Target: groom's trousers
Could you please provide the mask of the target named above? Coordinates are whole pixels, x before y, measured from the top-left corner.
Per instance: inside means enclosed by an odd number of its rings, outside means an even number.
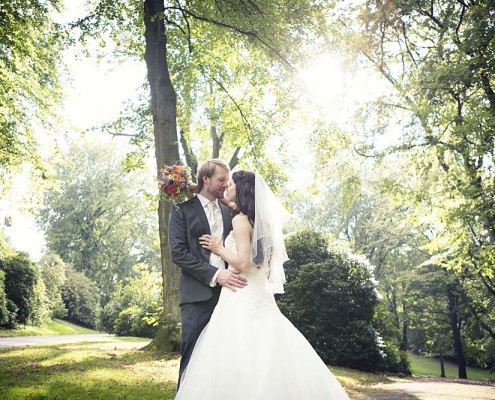
[[[179,372],[179,378],[177,388],[179,387],[182,375],[189,361],[195,345],[198,338],[204,328],[208,323],[220,296],[221,286],[213,287],[213,297],[205,301],[181,304],[181,322],[182,332],[180,349],[181,357]]]

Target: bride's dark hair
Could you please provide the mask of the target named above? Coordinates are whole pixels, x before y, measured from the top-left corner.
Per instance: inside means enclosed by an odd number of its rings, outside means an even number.
[[[236,215],[242,212],[243,214],[247,215],[249,222],[254,226],[255,216],[255,175],[252,171],[241,170],[233,173],[232,178],[236,186],[236,209],[232,212]]]

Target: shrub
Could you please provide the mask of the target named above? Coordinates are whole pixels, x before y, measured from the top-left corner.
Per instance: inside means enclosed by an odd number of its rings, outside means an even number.
[[[30,316],[30,325],[40,326],[47,322],[51,320],[50,301],[48,297],[47,297],[45,285],[41,277],[37,271],[36,278],[36,282],[33,289],[34,295],[32,301],[32,312]]]
[[[83,274],[74,270],[72,266],[67,266],[66,271],[66,275],[67,279],[62,287],[61,293],[67,312],[66,320],[91,328],[95,328],[98,326],[99,306],[100,294],[95,282],[90,279]]]
[[[309,230],[304,230],[293,234],[288,237],[285,242],[289,259],[284,265],[287,282],[294,280],[297,276],[300,266],[305,264],[322,262],[328,257],[327,242],[321,233]],[[307,250],[311,248],[311,252]]]
[[[2,269],[2,262],[0,258],[0,326],[5,326],[8,320],[8,316],[9,312],[7,308],[7,299],[8,301],[5,291],[5,274]]]
[[[5,257],[3,261],[3,267],[5,275],[5,292],[8,299],[14,304],[9,306],[9,312],[13,313],[16,307],[15,324],[22,324],[27,325],[30,321],[30,317],[34,310],[35,300],[35,287],[37,280],[37,271],[33,263],[31,262],[27,253],[12,253]]]
[[[154,337],[157,331],[157,327],[147,322],[150,315],[156,312],[158,305],[161,301],[161,278],[159,273],[151,271],[149,267],[145,264],[135,264],[132,269],[133,273],[131,277],[127,278],[117,286],[109,301],[102,310],[101,321],[101,326],[110,333],[114,333],[120,336]]]
[[[406,375],[411,375],[411,369],[409,360],[406,352],[398,349],[398,346],[392,345],[385,345],[384,350],[385,355],[384,364],[384,369],[389,372],[394,373],[400,373]]]
[[[46,288],[46,292],[49,299],[49,308],[51,317],[61,319],[67,316],[67,310],[63,301],[61,293],[62,287],[66,279],[65,271],[66,267],[65,264],[58,255],[52,253],[44,256],[40,261],[39,266],[41,270],[41,274]]]
[[[145,318],[148,314],[148,312],[138,306],[130,306],[121,311],[115,321],[114,326],[114,333],[119,336],[132,336],[153,338],[155,336],[157,328],[146,322]]]
[[[374,309],[378,302],[378,298],[370,267],[365,259],[326,250],[326,243],[321,235],[310,233],[292,237],[287,243],[288,253],[296,257],[293,264],[297,272],[285,287],[285,293],[279,301],[280,309],[306,337],[326,363],[364,370],[385,370],[385,355],[383,342],[372,325]],[[315,252],[310,246],[317,245]],[[306,264],[298,264],[309,260]],[[318,262],[313,261],[324,259]]]
[[[5,325],[3,326],[7,329],[16,329],[20,326],[19,325],[17,321],[17,316],[18,308],[16,304],[12,301],[9,299],[7,299],[7,316]]]

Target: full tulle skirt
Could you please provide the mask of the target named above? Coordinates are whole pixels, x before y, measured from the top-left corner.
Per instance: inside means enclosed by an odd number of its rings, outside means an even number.
[[[184,373],[176,399],[181,400],[341,400],[349,398],[342,387],[305,338],[280,311],[276,304],[263,271],[253,268],[252,272],[247,274],[248,286],[235,292],[223,288],[218,304],[209,323],[203,331],[198,340],[189,363]]]

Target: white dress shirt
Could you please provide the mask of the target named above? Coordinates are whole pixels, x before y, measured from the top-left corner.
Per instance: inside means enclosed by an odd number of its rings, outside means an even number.
[[[204,209],[210,227],[211,235],[212,236],[219,238],[223,241],[223,220],[221,210],[219,204],[218,199],[214,199],[215,208],[212,215],[209,203],[212,203],[207,198],[197,193],[197,196],[201,203]],[[216,281],[219,274],[221,270],[225,268],[225,263],[223,259],[219,256],[211,252],[209,263],[219,269],[215,274],[209,284],[212,287],[216,286]]]

